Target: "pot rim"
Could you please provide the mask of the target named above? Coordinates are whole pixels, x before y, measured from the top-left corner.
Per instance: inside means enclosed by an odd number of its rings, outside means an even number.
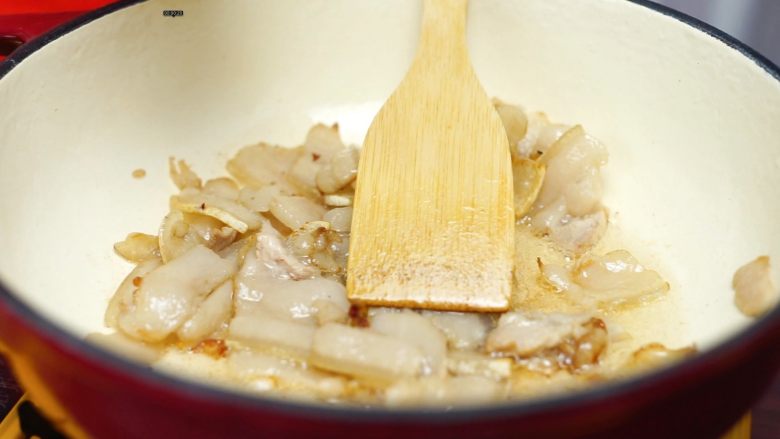
[[[664,393],[672,393],[725,369],[733,362],[750,355],[780,338],[780,305],[763,317],[712,348],[671,366],[628,379],[611,381],[583,390],[542,397],[484,405],[431,408],[397,408],[341,406],[283,400],[261,395],[251,395],[179,378],[166,373],[160,373],[93,345],[68,332],[36,311],[19,297],[0,279],[0,308],[51,348],[101,373],[135,385],[153,388],[181,398],[193,398],[222,405],[252,410],[271,411],[286,415],[340,422],[397,422],[456,423],[548,414],[554,411],[576,412],[578,408],[597,405],[613,404],[617,401],[636,401],[636,396],[652,390],[666,389]],[[121,0],[88,13],[47,32],[25,44],[0,63],[0,80],[25,59],[55,40],[95,20],[147,0]],[[723,31],[681,12],[648,0],[629,0],[630,2],[667,16],[716,38],[752,61],[780,82],[780,68],[762,55]]]

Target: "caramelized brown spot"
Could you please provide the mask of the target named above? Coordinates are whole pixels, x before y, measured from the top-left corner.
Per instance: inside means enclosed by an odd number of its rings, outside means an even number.
[[[370,325],[368,318],[368,307],[354,304],[350,306],[348,316],[349,314],[349,322],[350,326],[357,327],[369,327]]]
[[[201,210],[205,210],[206,206],[205,202],[201,204],[200,207]]]
[[[571,336],[561,341],[558,345],[537,351],[529,355],[516,358],[521,361],[528,361],[535,364],[535,367],[551,372],[555,370],[566,370],[572,373],[588,372],[589,367],[597,364],[608,346],[608,335],[606,326],[602,319],[593,318],[581,325],[587,329],[586,333],[577,338]]]
[[[608,337],[605,323],[601,319],[593,318],[583,325],[590,330],[581,337],[575,340],[576,350],[572,358],[571,366],[576,370],[586,366],[597,364],[601,356],[604,352],[608,343]]]
[[[206,339],[196,344],[192,349],[193,352],[205,354],[216,359],[223,358],[227,355],[229,349],[224,340],[220,339]]]
[[[321,155],[316,153],[312,153],[312,160],[316,162],[317,161],[321,158]]]
[[[132,279],[132,284],[137,287],[138,287],[142,284],[143,278],[139,276],[137,276]]]

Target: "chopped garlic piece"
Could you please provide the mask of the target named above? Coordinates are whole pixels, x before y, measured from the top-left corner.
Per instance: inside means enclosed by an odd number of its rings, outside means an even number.
[[[353,201],[353,196],[344,194],[328,194],[323,197],[324,202],[327,206],[334,207],[347,207],[352,205]]]

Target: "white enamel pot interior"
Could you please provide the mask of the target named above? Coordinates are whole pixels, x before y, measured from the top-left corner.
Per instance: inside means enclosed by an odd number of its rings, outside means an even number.
[[[242,146],[262,140],[297,146],[313,122],[338,122],[346,141],[359,144],[374,114],[402,78],[412,58],[419,29],[420,3],[416,0],[297,0],[292,1],[162,0],[131,4],[80,26],[74,24],[59,37],[3,64],[0,87],[0,280],[14,298],[75,338],[103,329],[102,317],[110,296],[130,266],[113,253],[112,244],[133,230],[155,233],[173,187],[167,175],[167,157],[186,158],[203,177],[223,175],[226,160]],[[543,110],[556,122],[579,123],[608,146],[610,157],[604,186],[616,243],[629,248],[671,282],[674,308],[655,340],[675,346],[695,343],[705,352],[738,336],[754,323],[735,309],[730,282],[736,268],[761,254],[780,258],[780,83],[771,66],[690,25],[644,5],[621,0],[471,0],[468,22],[468,42],[474,67],[488,94],[533,110]],[[144,180],[130,178],[136,167],[148,171]],[[184,10],[182,17],[162,16],[167,9]]]

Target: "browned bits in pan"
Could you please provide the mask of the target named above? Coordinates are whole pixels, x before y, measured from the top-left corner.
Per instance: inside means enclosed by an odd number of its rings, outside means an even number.
[[[198,353],[202,353],[216,359],[222,358],[226,356],[229,350],[229,349],[224,340],[220,339],[205,339],[193,347],[191,351]]]
[[[350,326],[357,327],[369,327],[370,323],[368,319],[368,309],[366,306],[356,305],[351,305],[348,313]]]

